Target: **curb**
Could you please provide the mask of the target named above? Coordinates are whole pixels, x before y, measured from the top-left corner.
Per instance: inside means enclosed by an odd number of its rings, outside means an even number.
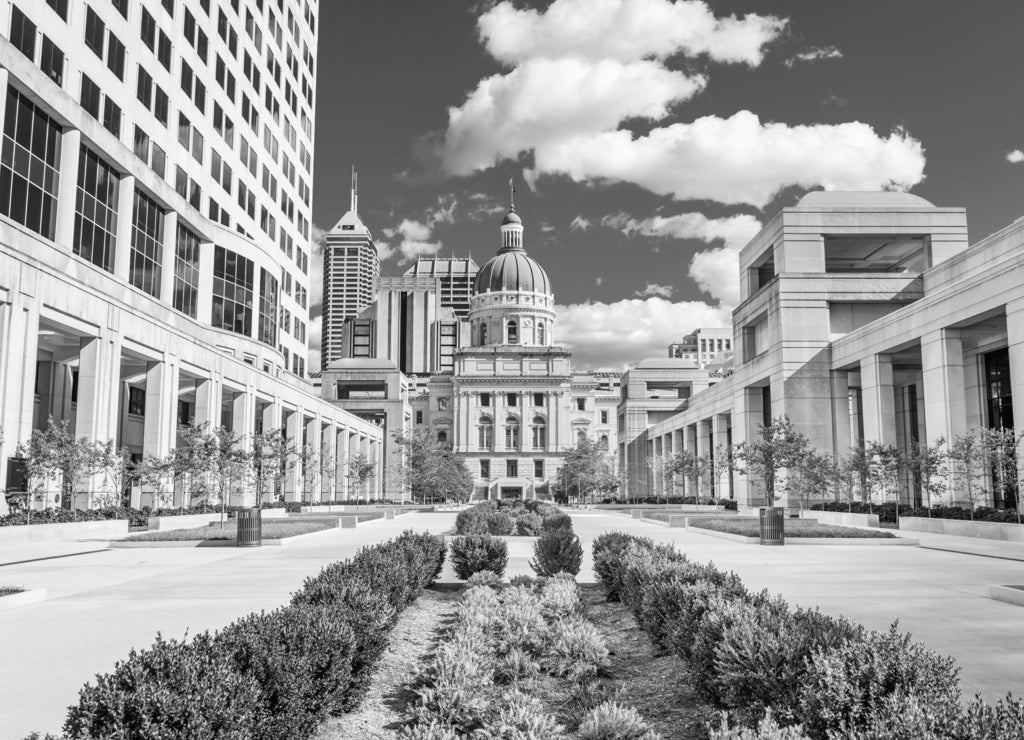
[[[22,592],[6,596],[0,597],[0,612],[44,601],[46,598],[46,589],[29,589]]]

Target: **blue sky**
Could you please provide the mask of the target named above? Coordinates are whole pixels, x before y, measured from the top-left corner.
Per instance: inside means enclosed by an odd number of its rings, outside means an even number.
[[[1021,216],[1021,187],[1024,141],[1024,103],[1010,80],[1024,65],[1017,32],[1024,24],[1024,3],[943,3],[941,14],[929,0],[834,2],[787,0],[706,3],[689,0],[560,0],[540,3],[409,2],[405,0],[321,2],[314,221],[327,229],[347,210],[350,166],[360,169],[360,212],[379,242],[383,274],[400,274],[418,254],[471,254],[480,264],[494,253],[510,173],[518,180],[517,207],[525,222],[527,250],[548,269],[560,309],[555,339],[571,346],[578,366],[615,368],[664,351],[668,343],[698,326],[724,324],[736,299],[735,253],[766,219],[810,189],[907,189],[939,205],[966,206],[973,242]]]

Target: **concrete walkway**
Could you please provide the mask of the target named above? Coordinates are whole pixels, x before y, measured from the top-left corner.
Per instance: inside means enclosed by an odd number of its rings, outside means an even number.
[[[453,527],[455,514],[406,514],[392,521],[378,520],[285,547],[273,547],[238,550],[230,548],[115,550],[0,567],[0,582],[48,590],[47,601],[0,613],[0,639],[4,645],[0,668],[0,738],[22,738],[31,731],[56,732],[62,727],[67,707],[76,701],[80,687],[98,673],[108,671],[132,649],[150,646],[157,632],[176,638],[220,628],[246,614],[283,605],[309,575],[314,575],[326,564],[352,556],[358,548],[394,537],[406,529],[441,532]],[[71,553],[76,543],[44,543],[19,546],[15,559],[5,550],[0,562]]]
[[[966,697],[980,691],[989,701],[1001,698],[1011,691],[1018,696],[1024,694],[1024,608],[986,598],[986,584],[1024,584],[1024,569],[1019,562],[994,557],[1000,550],[1016,553],[1019,545],[990,541],[967,543],[971,548],[985,551],[986,557],[916,547],[856,546],[835,545],[790,547],[767,547],[744,545],[682,529],[663,527],[604,512],[572,512],[575,529],[585,543],[604,531],[620,530],[671,543],[695,561],[712,561],[721,568],[736,572],[751,589],[768,589],[797,605],[820,608],[823,612],[856,620],[869,628],[883,630],[897,619],[900,627],[937,652],[954,656],[962,668],[961,677]],[[945,541],[969,539],[909,532],[905,535],[927,541],[930,546],[963,547],[964,543]]]

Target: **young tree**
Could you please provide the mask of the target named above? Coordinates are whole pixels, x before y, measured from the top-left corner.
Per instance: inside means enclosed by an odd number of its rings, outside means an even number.
[[[854,445],[849,451],[843,462],[843,466],[845,473],[850,479],[851,504],[853,491],[857,489],[860,493],[862,503],[867,504],[871,509],[871,497],[868,482],[870,462],[866,447],[861,445]]]
[[[891,496],[895,499],[897,520],[899,516],[899,507],[902,484],[902,475],[906,468],[906,460],[901,450],[894,446],[871,441],[865,451],[869,461],[868,468],[868,481],[872,489],[880,492],[883,502]]]
[[[982,485],[988,454],[981,432],[978,428],[971,428],[966,432],[953,438],[947,453],[948,459],[954,468],[953,479],[962,483],[964,493],[971,507],[971,519],[973,520],[975,507],[987,499],[987,492]]]
[[[226,508],[229,503],[232,489],[240,485],[243,489],[242,499],[244,504],[244,488],[251,478],[253,472],[252,453],[243,447],[241,436],[221,427],[213,431],[216,442],[216,450],[211,463],[211,472],[219,500],[221,517],[220,524],[223,529],[226,517]]]
[[[204,504],[208,504],[215,487],[214,476],[215,463],[219,455],[219,442],[217,436],[206,422],[198,423],[194,420],[187,425],[179,428],[178,434],[180,442],[171,450],[170,471],[176,485],[181,487],[180,508],[192,505],[196,493],[202,492]]]
[[[166,494],[169,482],[172,492],[175,479],[175,455],[173,449],[166,457],[159,457],[148,454],[135,465],[135,472],[140,484],[148,488],[152,489],[154,498],[152,508],[155,511],[165,507],[166,501]]]
[[[125,500],[125,489],[138,480],[137,465],[128,449],[124,447],[118,450],[111,439],[101,447],[100,454],[106,480],[109,484],[110,489],[102,506],[114,506],[129,507],[131,502]]]
[[[809,441],[806,436],[793,429],[791,421],[784,416],[773,419],[768,426],[760,425],[757,437],[751,442],[746,442],[736,446],[735,460],[742,466],[744,472],[755,475],[764,482],[766,498],[771,505],[781,497],[777,484],[777,478],[780,471],[790,468],[803,456],[809,447]]]
[[[294,447],[289,444],[280,431],[271,429],[254,436],[253,443],[253,457],[256,491],[259,503],[273,498],[281,488],[284,477],[294,466]]]
[[[410,490],[413,499],[422,503],[453,498],[460,502],[469,501],[473,491],[473,480],[463,456],[455,453],[450,445],[440,442],[427,430],[420,430],[409,435],[395,434],[395,441],[404,451],[404,461],[396,476],[401,488]]]
[[[802,508],[807,508],[813,499],[826,497],[829,487],[835,479],[834,461],[831,456],[820,453],[813,449],[806,449],[789,469],[789,475],[785,482],[786,491],[797,498]]]
[[[946,463],[945,437],[940,437],[931,445],[921,441],[912,442],[910,449],[905,453],[906,464],[920,492],[915,503],[915,507],[925,503],[930,517],[934,499],[941,501],[947,487],[947,468]]]
[[[1024,438],[1024,434],[1017,433],[1013,428],[982,429],[981,435],[988,466],[992,473],[995,490],[1000,492],[1000,497],[1005,505],[1011,501],[1020,524],[1021,518],[1018,495],[1019,485],[1018,450]]]
[[[309,493],[309,503],[314,503],[314,495],[320,483],[321,461],[319,449],[310,442],[299,449],[297,454],[301,472],[303,485],[302,499],[305,503],[307,498],[306,494]]]
[[[76,512],[76,486],[80,479],[103,472],[105,444],[90,441],[85,438],[76,438],[70,429],[69,421],[65,419],[56,424],[51,416],[45,430],[34,429],[28,443],[19,445],[17,449],[18,456],[24,458],[28,475],[40,485],[48,478],[60,478],[62,504]],[[87,499],[87,509],[91,504]]]
[[[721,444],[716,446],[713,461],[713,476],[718,489],[717,493],[718,499],[733,498],[732,492],[728,485],[729,478],[736,468],[735,447],[730,444]],[[728,497],[722,494],[728,492]]]
[[[587,496],[614,493],[619,484],[611,454],[599,443],[588,438],[583,438],[575,446],[567,450],[557,473],[554,486],[557,492],[568,500],[573,494],[581,501]]]
[[[670,459],[669,465],[674,472],[690,482],[696,503],[700,505],[701,482],[707,480],[712,471],[709,458],[705,456],[700,456],[689,450],[682,450]]]
[[[374,477],[376,470],[376,465],[364,453],[360,452],[355,455],[350,457],[348,464],[348,476],[351,481],[355,481],[356,485],[361,489],[370,480]]]
[[[332,502],[335,498],[335,487],[337,480],[337,465],[333,448],[329,440],[324,440],[322,444],[319,459],[319,468],[318,472],[322,490],[327,493],[327,500]]]

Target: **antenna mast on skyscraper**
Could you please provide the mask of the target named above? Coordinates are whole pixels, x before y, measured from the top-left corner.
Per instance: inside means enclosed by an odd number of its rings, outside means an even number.
[[[351,205],[350,209],[353,213],[357,213],[358,189],[358,175],[355,167],[353,164],[352,169],[351,198]]]

